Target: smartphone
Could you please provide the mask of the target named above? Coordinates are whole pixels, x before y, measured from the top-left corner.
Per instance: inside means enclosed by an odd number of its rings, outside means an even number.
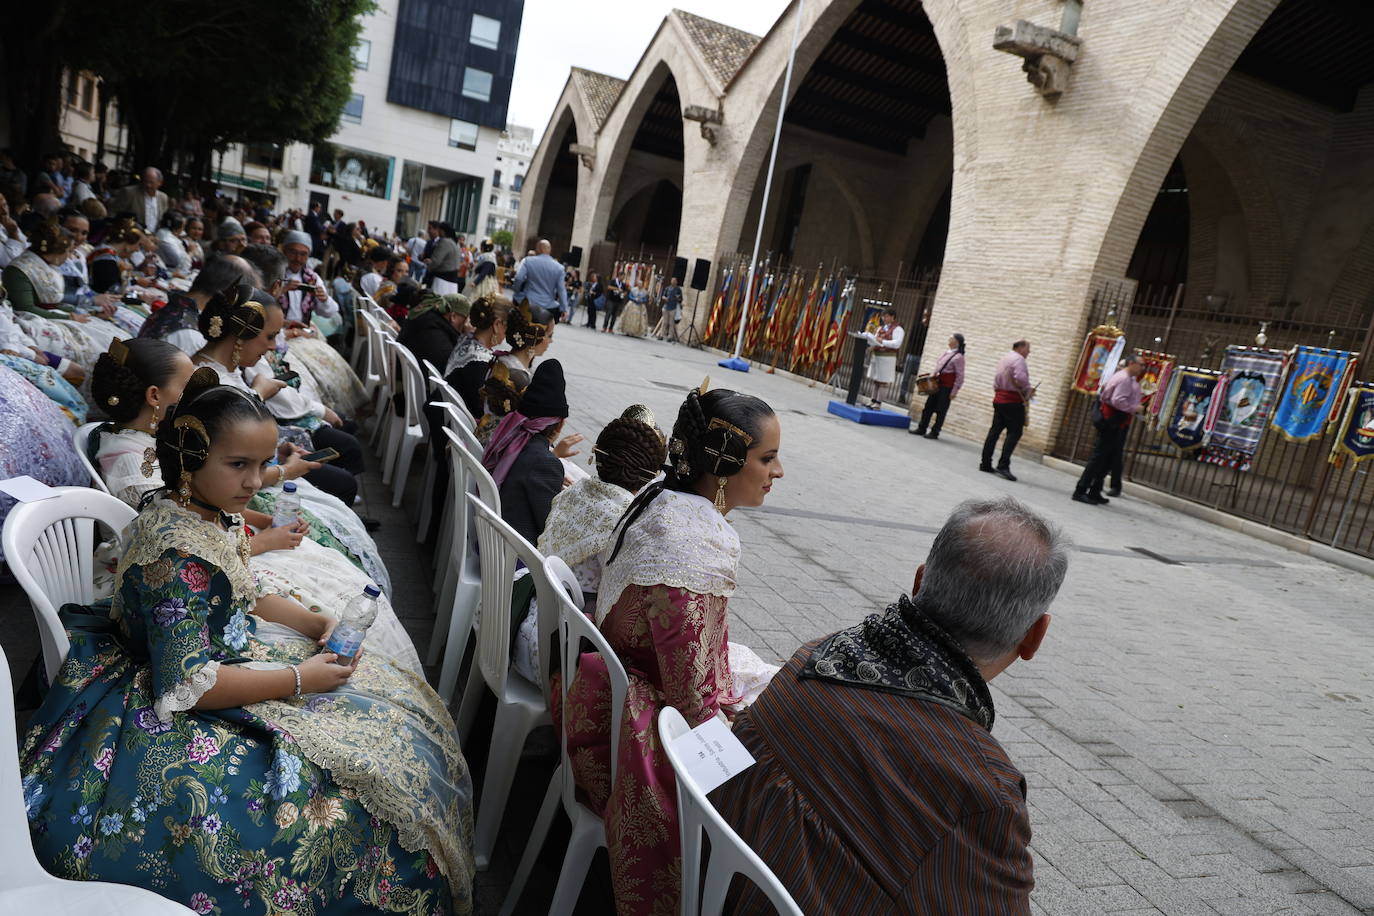
[[[334,448],[326,448],[308,454],[302,457],[302,461],[326,463],[339,458],[339,453]]]

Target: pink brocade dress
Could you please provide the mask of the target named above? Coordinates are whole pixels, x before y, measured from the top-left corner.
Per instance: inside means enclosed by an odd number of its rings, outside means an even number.
[[[681,865],[675,777],[659,743],[656,726],[658,712],[667,704],[676,707],[693,727],[737,704],[729,662],[726,598],[660,585],[627,585],[600,627],[629,673],[629,688],[620,732],[615,741],[617,780],[610,786],[610,691],[606,668],[599,655],[585,654],[568,693],[567,723],[569,754],[578,785],[592,809],[604,812],[615,898],[619,916],[678,913]]]

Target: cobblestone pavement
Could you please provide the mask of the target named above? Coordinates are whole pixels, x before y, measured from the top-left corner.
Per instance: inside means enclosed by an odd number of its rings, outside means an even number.
[[[1070,502],[1073,478],[1040,465],[1035,454],[1017,455],[1015,484],[977,471],[977,444],[953,438],[927,442],[897,430],[858,426],[826,414],[829,390],[754,370],[745,375],[718,368],[715,354],[560,325],[550,355],[564,362],[573,412],[569,427],[590,437],[631,402],[647,403],[667,430],[685,391],[709,374],[715,387],[732,387],[764,397],[781,415],[784,477],[763,508],[731,514],[744,546],[739,588],[731,602],[731,635],[771,660],[785,659],[802,643],[858,621],[908,589],[915,568],[950,509],[965,498],[1011,493],[1062,526],[1076,545],[1045,646],[1033,661],[1018,663],[994,682],[998,737],[1027,777],[1036,863],[1035,913],[1060,915],[1110,913],[1225,914],[1374,912],[1374,692],[1369,649],[1374,643],[1374,606],[1368,578],[1128,497],[1103,509]],[[982,380],[971,380],[960,397],[985,397]]]

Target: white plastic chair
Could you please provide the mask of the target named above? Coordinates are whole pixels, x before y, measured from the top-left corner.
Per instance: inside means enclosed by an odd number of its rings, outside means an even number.
[[[453,404],[463,419],[464,424],[469,431],[475,431],[477,423],[461,396],[443,377],[436,374],[430,376],[430,381],[435,390],[434,395],[436,399]]]
[[[91,479],[93,486],[103,492],[108,494],[109,490],[90,458],[89,451],[90,438],[94,431],[103,424],[97,421],[85,424],[77,428],[73,434],[73,444],[79,460]]]
[[[403,414],[392,421],[383,468],[383,483],[392,485],[393,492],[392,508],[400,508],[416,447],[427,439],[426,422],[421,406],[425,401],[424,382],[414,355],[407,348],[393,340],[388,340],[388,346],[399,367],[400,390],[403,396]]]
[[[438,431],[428,428],[428,417],[426,417],[427,425],[427,434],[432,453],[426,461],[416,526],[416,541],[422,543],[432,520],[434,497],[438,463],[443,458],[436,452],[443,443],[435,440]],[[427,387],[422,403],[429,403],[437,371],[431,362],[426,359],[420,359],[419,363],[424,382]]]
[[[56,675],[70,647],[66,632],[57,614],[58,608],[67,603],[88,604],[93,601],[94,551],[99,539],[94,529],[96,521],[105,524],[118,536],[137,515],[134,510],[113,496],[85,487],[61,487],[57,496],[34,502],[15,504],[5,521],[0,540],[12,573],[30,600],[38,625],[48,681]]]
[[[366,369],[367,355],[370,344],[368,338],[371,332],[371,326],[367,320],[369,316],[360,299],[354,309],[355,331],[352,350],[350,356],[350,365],[361,380],[366,378]]]
[[[452,430],[459,437],[459,441],[479,460],[484,450],[480,442],[468,428],[461,414],[448,401],[433,401],[429,406],[440,409],[446,427]],[[445,556],[451,547],[452,512],[453,500],[447,497],[443,501],[443,509],[438,530],[438,538],[434,553],[435,558]],[[433,588],[436,594],[442,593],[444,581],[448,572],[443,564],[436,562]],[[431,442],[435,449],[435,460],[445,460],[444,456],[447,440],[435,438],[435,434],[431,431]],[[419,530],[424,531],[423,521]],[[429,485],[433,487],[434,481],[430,480]],[[417,542],[421,539],[417,533]]]
[[[469,454],[454,431],[446,426],[442,431],[448,446],[451,476],[450,507],[446,513],[450,531],[443,552],[435,552],[436,561],[445,573],[436,600],[436,617],[427,664],[438,663],[440,651],[443,656],[437,692],[446,704],[452,703],[468,641],[477,621],[477,610],[480,603],[483,572],[477,550],[469,495],[475,488],[478,499],[500,511],[500,495],[494,481],[476,457]]]
[[[369,398],[374,398],[382,382],[379,366],[375,359],[377,345],[380,339],[381,333],[376,320],[365,308],[359,308],[356,313],[362,324],[368,330],[360,342],[361,364],[357,371]]]
[[[497,706],[475,830],[474,851],[478,869],[485,869],[497,837],[515,772],[526,738],[533,729],[549,722],[549,707],[544,690],[513,671],[510,646],[512,633],[511,604],[515,559],[520,559],[533,575],[537,593],[541,589],[550,601],[557,601],[553,586],[543,582],[545,557],[478,497],[468,495],[474,511],[481,566],[481,614],[476,655],[461,704],[459,718],[460,737],[465,742],[482,696],[482,681],[495,694]],[[541,646],[549,644],[556,618],[552,608],[541,614]],[[541,676],[548,683],[550,652],[541,652]]]
[[[720,916],[732,878],[738,873],[753,882],[767,897],[781,916],[805,916],[774,874],[725,821],[687,771],[684,762],[673,748],[671,741],[691,731],[691,727],[678,710],[670,706],[660,712],[657,726],[661,745],[670,760],[676,779],[682,858],[682,892],[680,912],[686,916]],[[697,905],[701,866],[701,838],[703,830],[710,841],[710,856],[698,909]]]
[[[73,881],[56,878],[46,872],[34,853],[29,832],[19,764],[17,732],[12,698],[14,694],[7,659],[0,649],[0,749],[0,914],[43,914],[47,916],[89,916],[94,913],[115,916],[186,916],[194,911],[150,891],[126,885],[92,881]]]
[[[395,367],[387,342],[395,339],[389,328],[374,317],[371,325],[378,333],[370,335],[372,368],[379,380],[376,389],[374,424],[370,442],[375,454],[381,456],[388,441],[391,426],[396,417],[392,401],[396,390]]]
[[[573,911],[595,851],[607,845],[604,820],[577,798],[575,779],[568,755],[566,721],[560,737],[560,764],[552,776],[529,839],[499,915],[512,915],[544,842],[560,802],[571,823],[571,834],[549,913],[564,916]],[[547,581],[561,585],[557,591],[559,650],[563,675],[561,684],[562,710],[568,710],[568,687],[580,663],[585,643],[600,655],[608,670],[611,692],[611,786],[615,781],[617,766],[616,746],[628,685],[627,672],[606,639],[580,606],[581,586],[561,558],[549,556],[544,566]],[[546,599],[541,591],[539,598],[542,619]],[[547,644],[541,632],[541,654]],[[550,682],[545,671],[545,685]]]

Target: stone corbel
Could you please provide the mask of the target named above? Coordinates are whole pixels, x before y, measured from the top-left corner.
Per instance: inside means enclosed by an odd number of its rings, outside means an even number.
[[[723,116],[719,108],[714,109],[699,105],[689,105],[684,109],[683,114],[684,119],[699,122],[701,135],[711,146],[715,145],[717,136],[716,125],[722,124]]]
[[[569,145],[568,151],[579,158],[582,166],[590,170],[594,169],[595,165],[595,148],[591,146],[575,143]]]
[[[1057,99],[1067,88],[1072,64],[1077,58],[1082,42],[1076,35],[1021,20],[1010,26],[1000,26],[996,29],[993,45],[994,49],[1019,56],[1024,59],[1022,68],[1031,84],[1035,86],[1042,96],[1052,101]]]

